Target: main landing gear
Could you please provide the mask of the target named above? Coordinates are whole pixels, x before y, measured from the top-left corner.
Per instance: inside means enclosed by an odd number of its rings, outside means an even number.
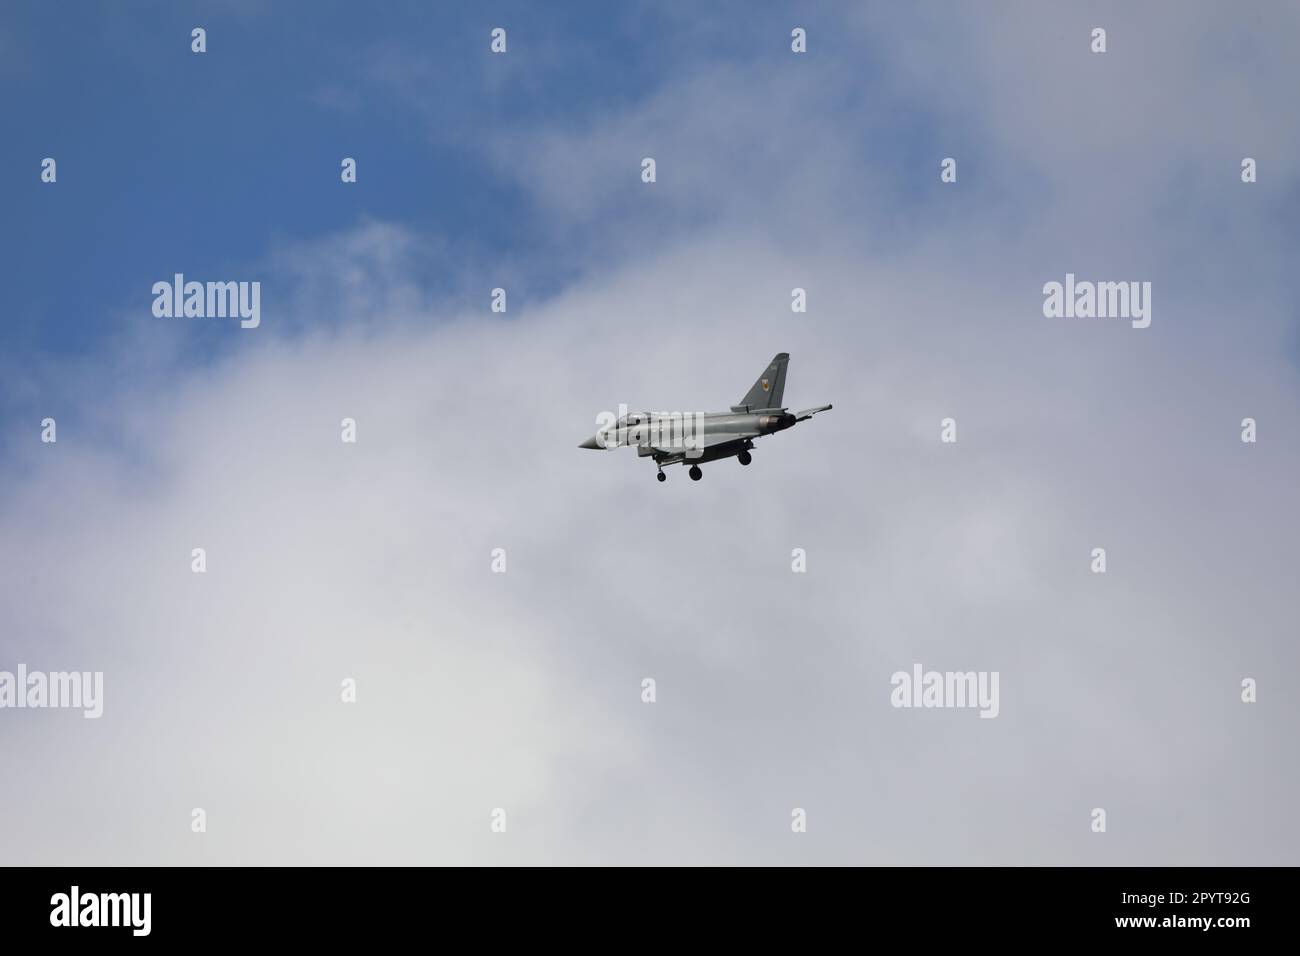
[[[660,469],[657,475],[657,479],[660,483],[666,481],[666,474]]]
[[[742,466],[748,466],[752,462],[752,457],[748,450],[740,452],[737,457],[739,462]]]
[[[699,481],[702,477],[702,472],[698,466],[692,465],[688,473],[692,481]]]

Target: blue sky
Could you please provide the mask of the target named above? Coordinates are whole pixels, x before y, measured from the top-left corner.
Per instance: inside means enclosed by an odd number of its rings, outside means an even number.
[[[90,355],[149,315],[143,309],[151,282],[180,270],[195,278],[251,275],[277,245],[332,233],[371,217],[444,239],[458,258],[524,267],[538,294],[552,293],[602,239],[588,234],[575,243],[554,243],[549,221],[508,173],[483,161],[486,144],[512,131],[547,126],[578,128],[646,98],[680,76],[732,62],[788,63],[788,37],[767,18],[701,24],[681,5],[672,14],[594,4],[442,5],[434,16],[426,3],[388,3],[360,13],[353,4],[137,4],[11,5],[4,22],[7,147],[1,160],[11,228],[0,239],[11,309],[17,318],[0,327],[0,344],[8,356]],[[892,178],[893,195],[924,200],[908,169],[935,138],[921,113],[899,107],[887,117],[868,148]],[[845,45],[815,17],[801,17],[821,51]],[[507,59],[487,54],[488,30],[507,25],[511,44]],[[337,173],[343,155],[359,159],[359,183],[344,188]],[[59,180],[54,189],[38,181],[39,161],[48,155],[58,160]],[[191,54],[189,32],[197,24],[208,29],[209,53]],[[433,267],[423,279],[434,289],[456,285]],[[867,83],[876,67],[864,56],[858,71]],[[283,291],[272,282],[264,291],[273,308]],[[798,129],[776,128],[772,137],[798,136]]]
[[[84,5],[79,16],[62,7],[22,6],[7,27],[22,57],[10,70],[4,178],[10,183],[11,218],[25,228],[5,230],[2,254],[13,267],[10,293],[24,321],[4,324],[3,346],[17,351],[92,352],[137,316],[104,317],[106,310],[144,302],[150,277],[183,271],[197,277],[245,275],[276,241],[292,241],[352,225],[363,215],[412,224],[466,244],[506,253],[527,236],[527,208],[511,186],[484,172],[472,148],[482,127],[505,121],[520,109],[518,91],[495,96],[475,82],[484,68],[472,65],[486,44],[486,20],[462,14],[452,22],[414,17],[415,5],[387,5],[361,18],[351,4],[314,4],[308,9],[275,6],[243,16],[197,12],[175,4]],[[454,134],[436,142],[425,124],[395,97],[377,92],[365,71],[371,47],[385,39],[442,66],[438,94],[446,99],[448,123],[472,126],[462,146]],[[561,98],[577,106],[593,97],[589,87],[562,70],[540,76],[539,99]],[[29,167],[47,154],[60,162],[57,189],[43,189]],[[337,164],[344,155],[359,158],[361,174],[355,188],[342,188]],[[201,23],[209,32],[209,54],[191,54],[188,31]],[[322,97],[341,90],[356,102],[333,108]]]

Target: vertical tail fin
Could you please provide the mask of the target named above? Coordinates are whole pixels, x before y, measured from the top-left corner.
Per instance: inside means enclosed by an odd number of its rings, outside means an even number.
[[[783,352],[776,355],[738,405],[732,408],[737,411],[756,409],[783,407],[783,397],[789,354]]]

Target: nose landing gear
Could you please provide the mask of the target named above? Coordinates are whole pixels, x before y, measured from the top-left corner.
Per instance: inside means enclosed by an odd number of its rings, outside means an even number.
[[[657,475],[657,479],[660,483],[666,481],[666,474],[660,469]]]
[[[743,466],[747,466],[751,463],[752,457],[748,450],[744,450],[737,455],[739,463]]]

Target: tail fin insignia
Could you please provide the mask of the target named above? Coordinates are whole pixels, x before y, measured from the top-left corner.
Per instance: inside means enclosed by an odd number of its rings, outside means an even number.
[[[778,408],[782,406],[787,367],[789,359],[788,353],[781,352],[776,355],[748,392],[736,407],[752,409]]]

